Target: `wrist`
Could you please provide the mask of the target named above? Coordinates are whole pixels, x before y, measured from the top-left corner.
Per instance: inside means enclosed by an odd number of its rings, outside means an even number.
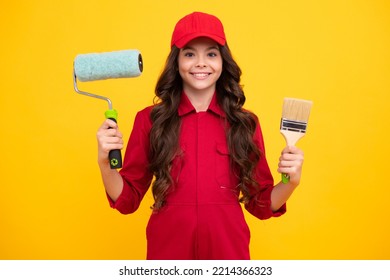
[[[100,168],[101,169],[110,168],[110,163],[108,157],[102,158],[99,157],[97,161]]]

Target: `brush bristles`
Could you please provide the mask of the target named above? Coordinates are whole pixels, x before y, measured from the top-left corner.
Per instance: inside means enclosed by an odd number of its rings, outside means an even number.
[[[289,120],[302,122],[307,123],[309,118],[310,112],[312,105],[312,101],[305,100],[292,98],[285,98],[283,104],[282,119],[286,119]]]

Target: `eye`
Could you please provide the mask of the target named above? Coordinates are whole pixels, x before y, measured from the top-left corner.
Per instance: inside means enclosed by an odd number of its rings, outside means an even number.
[[[214,57],[218,56],[217,52],[211,52],[209,53],[208,54],[209,57]]]
[[[190,52],[184,52],[184,56],[187,57],[193,57],[194,55],[194,53]]]
[[[207,56],[212,57],[218,57],[220,54],[220,52],[218,48],[217,47],[213,47],[209,49],[207,53]]]

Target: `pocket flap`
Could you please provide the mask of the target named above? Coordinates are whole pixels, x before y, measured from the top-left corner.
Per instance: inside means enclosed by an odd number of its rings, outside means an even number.
[[[231,154],[229,152],[228,146],[225,144],[217,143],[217,144],[216,148],[218,153],[222,155],[227,155]]]

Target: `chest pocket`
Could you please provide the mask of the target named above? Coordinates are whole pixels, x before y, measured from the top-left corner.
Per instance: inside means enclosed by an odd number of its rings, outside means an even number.
[[[221,143],[217,143],[216,148],[215,168],[216,172],[216,180],[220,188],[225,189],[238,189],[236,188],[238,181],[232,170],[230,162],[230,154],[227,145]]]

